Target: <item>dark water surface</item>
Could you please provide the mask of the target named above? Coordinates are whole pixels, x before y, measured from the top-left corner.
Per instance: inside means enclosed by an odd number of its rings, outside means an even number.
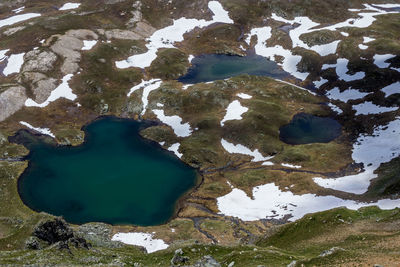
[[[177,80],[185,84],[193,84],[202,82],[206,82],[224,79],[243,74],[266,76],[281,79],[289,76],[289,74],[283,71],[276,63],[258,55],[238,56],[214,54],[207,54],[194,58],[192,61],[192,65],[187,74]]]
[[[280,139],[286,143],[295,145],[299,144],[318,143],[326,143],[331,141],[341,135],[341,125],[335,120],[331,118],[314,116],[310,114],[301,113],[296,115],[295,115],[290,123],[280,128]]]
[[[23,143],[32,151],[29,157],[29,166],[19,180],[19,192],[24,203],[33,209],[39,211],[44,211],[54,215],[62,215],[68,221],[72,223],[103,222],[115,224],[157,225],[166,222],[173,215],[178,199],[196,183],[197,173],[194,169],[186,165],[169,152],[165,151],[155,144],[145,140],[139,136],[139,132],[145,124],[133,121],[107,117],[97,120],[85,127],[86,137],[85,143],[78,147],[57,147],[31,137],[31,141]]]

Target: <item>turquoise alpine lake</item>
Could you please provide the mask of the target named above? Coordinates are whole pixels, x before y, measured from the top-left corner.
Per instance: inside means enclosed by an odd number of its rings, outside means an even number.
[[[243,74],[267,76],[279,79],[283,79],[290,76],[289,74],[281,69],[275,62],[271,61],[264,57],[256,55],[237,56],[218,54],[206,54],[194,58],[192,61],[192,66],[185,75],[177,80],[185,84],[193,84],[202,82],[206,82],[224,79]]]
[[[23,137],[19,137],[20,141],[30,150],[28,167],[19,179],[19,193],[24,203],[34,210],[47,212],[53,215],[62,216],[69,222],[78,224],[90,222],[103,222],[113,224],[130,224],[147,226],[162,224],[169,220],[174,214],[178,200],[189,190],[195,186],[198,175],[197,171],[185,164],[172,153],[164,150],[156,143],[146,140],[139,135],[140,130],[150,125],[147,123],[109,117],[105,117],[92,122],[84,128],[86,136],[83,144],[75,147],[69,146],[57,146],[49,144],[38,138],[25,133]]]
[[[300,144],[317,143],[326,143],[331,141],[341,135],[341,125],[335,120],[331,118],[327,117],[320,117],[309,114],[303,113],[295,115],[289,124],[285,125],[280,128],[280,139],[284,142],[290,144],[296,145]]]

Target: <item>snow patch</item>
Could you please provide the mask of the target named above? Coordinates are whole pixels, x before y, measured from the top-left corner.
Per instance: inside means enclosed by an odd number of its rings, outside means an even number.
[[[95,40],[85,40],[83,41],[84,45],[82,49],[83,50],[91,50],[97,43],[97,41]]]
[[[323,187],[346,192],[358,194],[362,194],[367,191],[371,180],[378,176],[373,172],[383,163],[388,162],[394,158],[400,156],[400,117],[397,117],[396,119],[385,126],[380,126],[375,129],[372,135],[360,135],[353,147],[352,157],[355,163],[362,163],[364,166],[364,171],[358,174],[335,178],[329,178],[325,179],[320,177],[313,178],[314,182]]]
[[[75,9],[80,8],[78,7],[82,4],[80,3],[66,3],[61,7],[59,9],[60,11],[71,10],[71,9]]]
[[[126,244],[140,246],[144,247],[148,253],[152,253],[156,251],[162,250],[168,248],[168,245],[161,239],[153,239],[154,234],[152,233],[142,233],[138,232],[140,233],[119,233],[115,234],[112,238],[113,241],[119,241]]]
[[[55,89],[51,92],[51,94],[46,101],[41,104],[36,103],[36,102],[31,99],[30,98],[26,100],[25,105],[25,106],[30,107],[38,107],[42,108],[47,106],[50,103],[55,101],[60,98],[65,98],[69,100],[74,101],[77,97],[72,91],[70,87],[68,82],[72,79],[73,75],[74,74],[67,74],[69,75],[65,75],[62,79],[62,83]]]
[[[25,21],[29,19],[41,16],[41,14],[37,13],[27,13],[25,14],[17,15],[1,20],[0,21],[0,28],[3,27],[13,25],[20,22]]]
[[[347,82],[363,79],[365,77],[365,73],[363,72],[358,72],[352,75],[347,74],[349,70],[347,66],[348,66],[349,60],[344,58],[338,58],[336,64],[325,64],[322,66],[322,70],[324,70],[330,68],[336,68],[336,74],[338,75],[339,79],[343,80]]]
[[[370,93],[363,93],[358,90],[350,88],[342,92],[339,91],[341,90],[337,87],[334,87],[334,88],[327,92],[326,96],[330,99],[337,100],[339,100],[346,103],[350,100],[362,99],[363,98]]]
[[[377,55],[379,54],[375,55],[374,54],[373,60],[374,58],[374,64],[380,68],[388,68],[390,65],[390,63],[386,63],[386,61],[396,56],[397,55],[389,54]]]
[[[398,107],[384,107],[376,105],[369,101],[356,105],[353,105],[352,109],[356,110],[356,115],[362,115],[377,114],[394,111],[398,109]]]
[[[382,87],[382,92],[386,93],[385,94],[385,97],[387,97],[393,94],[400,94],[400,82],[396,82],[394,83],[383,88]]]
[[[52,137],[55,138],[55,135],[51,132],[49,128],[42,128],[34,127],[30,124],[26,122],[22,121],[18,122],[22,125],[26,126],[28,128],[38,132],[44,135],[47,135]]]
[[[248,148],[240,144],[235,145],[231,143],[230,143],[224,139],[221,139],[221,143],[223,147],[228,153],[235,154],[239,154],[248,155],[252,157],[253,157],[252,162],[255,162],[268,161],[274,157],[275,156],[271,156],[265,157],[256,149],[252,151]]]
[[[183,154],[179,152],[180,144],[181,143],[176,143],[172,145],[168,148],[169,151],[174,152],[177,157],[180,158],[184,155]]]
[[[24,57],[25,53],[21,53],[19,54],[12,54],[12,55],[8,57],[8,62],[6,67],[4,68],[3,73],[6,77],[7,76],[14,73],[19,73],[24,62]],[[0,57],[2,56],[1,54]]]
[[[182,123],[182,118],[176,115],[172,116],[167,116],[165,115],[163,110],[158,109],[154,109],[153,112],[157,117],[160,121],[169,126],[173,129],[175,134],[179,137],[187,137],[191,135],[192,131],[192,130],[189,123]]]
[[[312,194],[295,195],[290,191],[282,191],[273,183],[263,185],[253,188],[253,198],[251,198],[242,190],[235,188],[227,195],[217,198],[217,203],[219,211],[226,216],[230,216],[237,217],[245,221],[254,221],[262,219],[281,219],[287,216],[292,216],[287,220],[292,221],[302,218],[305,214],[318,212],[344,206],[350,209],[355,210],[367,206],[372,206],[376,205],[383,209],[392,209],[400,206],[400,199],[395,200],[385,199],[370,203],[358,202],[351,200],[345,200],[332,196],[319,196]]]
[[[242,119],[242,115],[248,111],[248,109],[247,107],[243,107],[238,100],[234,100],[233,102],[229,104],[226,110],[227,111],[225,116],[221,122],[220,123],[221,126],[224,126],[224,124],[226,121],[235,120],[240,120]]]
[[[242,99],[251,99],[252,97],[253,96],[243,93],[238,93],[237,96]]]
[[[213,12],[213,19],[209,21],[204,20],[182,18],[173,21],[173,24],[154,32],[152,36],[147,39],[148,43],[146,45],[148,51],[142,54],[134,55],[125,60],[119,61],[116,62],[116,66],[122,69],[132,67],[144,68],[149,67],[156,58],[158,49],[163,48],[175,48],[174,43],[183,41],[184,39],[183,35],[188,32],[189,32],[198,27],[202,28],[217,22],[222,23],[227,23],[232,24],[233,20],[230,19],[227,11],[225,11],[220,3],[216,1],[210,1],[208,4],[209,9]]]

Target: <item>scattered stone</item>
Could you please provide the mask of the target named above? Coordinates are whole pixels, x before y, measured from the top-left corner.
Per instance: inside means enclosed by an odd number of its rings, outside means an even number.
[[[113,39],[132,40],[139,40],[144,38],[143,36],[135,32],[127,30],[113,29],[114,30],[109,30],[105,31],[104,35],[108,40]]]
[[[235,264],[235,262],[233,261],[227,266],[229,267],[233,267]]]
[[[192,266],[195,267],[221,267],[220,263],[217,262],[212,256],[209,255],[205,256]]]
[[[183,256],[183,252],[182,249],[177,249],[173,257],[170,262],[172,266],[181,266],[181,264],[184,264],[189,261],[189,257]]]
[[[325,257],[331,255],[336,252],[339,251],[344,251],[344,249],[337,247],[332,247],[331,249],[323,251],[319,256],[320,257]]]
[[[25,88],[21,86],[15,86],[7,89],[4,92],[0,93],[0,122],[4,120],[16,112],[23,107],[28,97],[27,97]]]
[[[38,250],[42,249],[42,246],[39,239],[37,237],[31,236],[26,240],[25,244],[25,248],[34,250]]]
[[[287,267],[295,267],[297,265],[297,261],[295,260],[294,260],[289,264],[288,263]]]

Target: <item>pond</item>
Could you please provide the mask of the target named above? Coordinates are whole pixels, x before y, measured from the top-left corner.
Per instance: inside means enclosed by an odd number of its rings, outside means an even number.
[[[86,136],[85,141],[81,146],[74,147],[68,146],[57,146],[48,144],[35,137],[22,137],[22,142],[31,152],[28,157],[29,166],[19,180],[19,193],[24,203],[35,211],[44,211],[51,214],[64,217],[67,221],[72,223],[103,222],[113,224],[158,225],[166,222],[173,216],[178,200],[190,189],[196,185],[197,171],[185,164],[171,153],[162,149],[158,144],[144,139],[139,135],[139,131],[149,125],[136,121],[106,117],[95,121],[84,128]]]
[[[289,124],[285,125],[280,128],[280,139],[284,142],[288,144],[298,145],[298,144],[321,143],[325,143],[329,142],[333,140],[341,135],[341,125],[335,120],[331,118],[325,117],[320,117],[309,114],[303,113],[295,115]]]
[[[218,54],[208,54],[195,57],[192,61],[192,67],[188,70],[187,74],[177,80],[185,84],[193,84],[202,82],[206,82],[225,79],[242,74],[256,75],[263,76],[267,76],[279,79],[283,79],[290,76],[284,71],[274,62],[269,60],[264,57],[256,55],[237,56]]]

